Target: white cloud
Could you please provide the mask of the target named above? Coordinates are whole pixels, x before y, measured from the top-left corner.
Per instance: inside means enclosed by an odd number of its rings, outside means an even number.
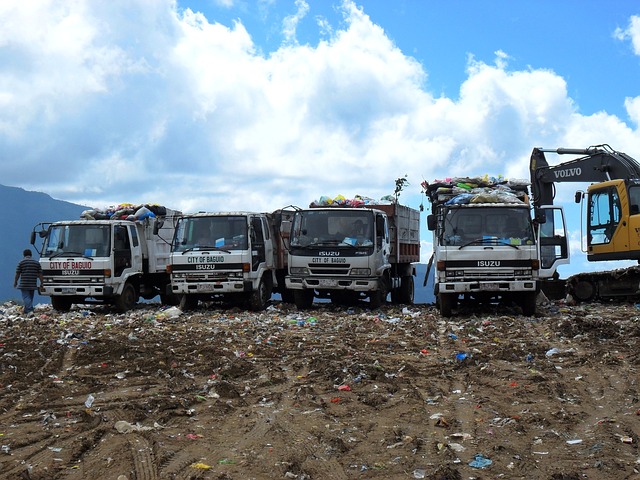
[[[628,27],[624,29],[618,27],[614,32],[614,38],[623,41],[630,40],[635,54],[640,56],[640,16],[635,15],[630,17],[629,23]]]
[[[640,97],[633,98],[629,97],[625,99],[624,104],[630,119],[634,122],[636,126],[640,125]]]
[[[121,202],[160,203],[186,211],[237,209],[269,210],[292,204],[303,205],[322,195],[364,195],[376,198],[393,192],[395,178],[407,175],[410,183],[402,198],[416,207],[420,202],[420,181],[449,176],[491,173],[527,179],[531,147],[585,147],[595,143],[609,143],[618,150],[640,151],[639,134],[618,118],[603,112],[582,116],[568,93],[565,79],[549,69],[511,70],[509,51],[497,50],[492,65],[469,57],[465,79],[456,99],[435,95],[427,88],[428,68],[401,51],[364,11],[349,0],[340,5],[345,24],[331,25],[327,19],[316,19],[323,39],[316,45],[294,43],[299,24],[309,12],[305,0],[296,1],[297,11],[285,23],[282,47],[264,56],[240,19],[226,26],[191,10],[178,10],[173,0],[130,0],[126,2],[0,1],[0,52],[4,64],[0,74],[0,176],[3,184],[44,191],[57,198],[98,207]],[[626,99],[627,112],[637,127],[640,111],[638,99]],[[637,38],[636,17],[621,38]]]
[[[295,0],[295,6],[298,8],[295,14],[285,17],[283,21],[283,33],[286,44],[297,44],[296,34],[296,30],[299,24],[309,11],[309,4],[304,0]]]

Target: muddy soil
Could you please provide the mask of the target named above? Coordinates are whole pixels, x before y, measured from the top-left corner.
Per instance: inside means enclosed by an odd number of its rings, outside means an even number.
[[[290,306],[274,304],[260,314],[210,305],[188,313],[151,304],[120,315],[104,307],[76,308],[62,315],[43,304],[28,318],[15,303],[0,304],[0,478],[5,479],[412,479],[640,479],[640,390],[638,386],[640,311],[634,304],[601,304],[569,306],[559,302],[543,305],[536,317],[525,317],[507,306],[461,311],[451,318],[442,318],[433,306],[386,307],[372,312],[363,308],[338,308],[325,304],[303,313]]]

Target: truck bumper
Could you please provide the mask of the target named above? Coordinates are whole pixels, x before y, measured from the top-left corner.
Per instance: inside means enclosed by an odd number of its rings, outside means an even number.
[[[201,282],[199,283],[180,283],[171,285],[171,291],[175,294],[196,294],[209,295],[248,292],[253,291],[253,284],[249,281],[238,280],[240,281]]]
[[[48,285],[44,285],[40,291],[42,295],[55,296],[65,296],[88,297],[100,298],[101,297],[110,297],[114,295],[113,287],[101,285],[66,285],[62,286]]]
[[[286,288],[293,290],[313,289],[322,290],[338,290],[363,291],[376,291],[379,287],[378,278],[319,278],[297,277],[286,277],[285,282]]]
[[[445,282],[437,284],[440,293],[468,293],[483,292],[500,294],[498,293],[536,291],[537,287],[537,282],[532,280],[516,280],[504,281],[495,280],[491,281],[454,282]]]

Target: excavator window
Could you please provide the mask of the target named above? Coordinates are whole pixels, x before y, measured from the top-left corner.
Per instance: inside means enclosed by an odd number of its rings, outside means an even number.
[[[619,196],[615,187],[610,187],[592,192],[590,195],[588,235],[588,243],[593,245],[610,243],[620,221],[621,212]]]
[[[629,189],[629,196],[630,214],[633,215],[640,213],[640,186],[631,186]]]

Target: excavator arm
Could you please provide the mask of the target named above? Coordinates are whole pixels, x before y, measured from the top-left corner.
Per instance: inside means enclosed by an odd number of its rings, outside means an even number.
[[[640,164],[627,154],[613,150],[609,145],[604,144],[582,149],[575,149],[563,148],[553,149],[533,148],[530,160],[530,172],[532,184],[533,205],[537,208],[543,205],[552,205],[555,194],[555,183],[562,182],[603,182],[616,179],[631,180],[640,180]],[[545,156],[545,152],[559,154],[582,155],[582,157],[553,166],[549,165]]]
[[[530,160],[530,170],[534,211],[542,232],[545,220],[544,207],[553,205],[555,194],[555,182],[590,182],[586,197],[586,252],[588,261],[623,260],[640,260],[640,164],[627,154],[613,150],[609,145],[604,144],[582,149],[552,149],[534,148]],[[640,299],[640,267],[631,268],[611,271],[582,273],[571,276],[566,283],[567,292],[580,301],[619,299]],[[552,166],[548,164],[545,153],[580,155],[578,158]],[[578,194],[575,201],[585,198]]]

